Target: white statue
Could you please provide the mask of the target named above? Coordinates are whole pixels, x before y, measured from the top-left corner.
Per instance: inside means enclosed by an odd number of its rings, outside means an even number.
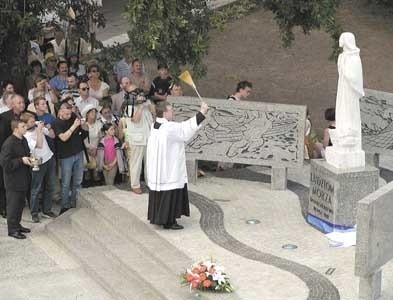
[[[341,34],[339,41],[339,46],[343,48],[343,52],[339,55],[338,62],[338,71],[339,75],[336,102],[336,128],[329,131],[333,146],[326,147],[326,161],[335,167],[341,169],[365,167],[365,154],[362,149],[360,107],[359,100],[364,94],[363,85],[362,64],[359,54],[360,50],[356,46],[355,38],[352,33],[346,32]]]

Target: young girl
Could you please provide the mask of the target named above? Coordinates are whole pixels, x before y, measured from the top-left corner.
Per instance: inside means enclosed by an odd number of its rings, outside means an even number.
[[[115,125],[111,123],[105,123],[101,129],[105,136],[101,139],[98,145],[97,154],[97,166],[98,170],[103,172],[104,177],[106,185],[113,185],[117,172],[123,173],[127,171],[127,164],[122,150],[126,147],[126,143],[121,144],[119,140],[115,135]]]

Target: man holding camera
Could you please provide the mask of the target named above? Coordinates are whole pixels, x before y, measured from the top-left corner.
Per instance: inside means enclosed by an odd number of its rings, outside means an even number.
[[[33,223],[37,223],[40,221],[39,216],[39,194],[41,190],[43,193],[43,215],[53,218],[57,216],[52,211],[52,206],[55,190],[55,180],[56,176],[55,167],[55,160],[54,155],[49,146],[45,136],[49,136],[51,139],[55,137],[53,130],[46,127],[44,122],[36,121],[35,117],[32,113],[26,112],[21,114],[21,120],[27,125],[27,131],[24,135],[28,143],[32,157],[36,159],[38,170],[33,168],[31,185],[30,200],[30,209]]]
[[[140,179],[142,168],[142,163],[145,159],[147,142],[150,134],[150,129],[153,119],[154,107],[145,96],[143,90],[137,89],[135,85],[131,84],[126,87],[125,94],[125,100],[123,104],[123,117],[120,122],[120,139],[124,138],[124,140],[128,145],[129,170],[131,189],[135,194],[143,194],[140,185]],[[146,164],[145,162],[144,175],[147,179]]]
[[[61,169],[61,208],[60,215],[72,207],[76,207],[77,194],[81,187],[83,177],[84,165],[84,147],[83,141],[88,135],[88,129],[82,120],[78,118],[72,112],[72,106],[67,103],[63,103],[60,108],[58,117],[54,123],[53,127],[56,137],[58,151],[57,152]],[[72,177],[71,195],[69,198],[69,192]]]

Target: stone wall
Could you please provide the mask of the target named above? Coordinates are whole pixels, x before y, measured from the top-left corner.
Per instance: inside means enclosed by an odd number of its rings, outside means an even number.
[[[381,292],[381,267],[393,258],[393,204],[392,200],[393,196],[393,181],[358,202],[357,213],[357,242],[355,264],[355,275],[360,276],[359,293],[359,299],[377,299]]]
[[[207,119],[203,124],[203,126],[187,145],[187,160],[204,160],[281,167],[297,167],[303,165],[304,151],[304,133],[306,106],[242,101],[238,102],[221,99],[205,99],[210,108]],[[182,121],[195,115],[200,110],[200,99],[192,97],[172,97],[168,100],[173,104],[176,121]]]

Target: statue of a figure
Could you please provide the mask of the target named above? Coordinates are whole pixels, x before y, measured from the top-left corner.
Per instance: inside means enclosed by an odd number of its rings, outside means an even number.
[[[339,41],[339,46],[343,48],[343,52],[339,55],[338,62],[338,71],[339,75],[336,102],[336,128],[329,131],[333,146],[326,147],[326,162],[337,168],[342,169],[361,167],[365,167],[365,154],[362,149],[360,108],[359,99],[364,96],[363,83],[362,65],[359,53],[360,51],[356,44],[354,34],[347,32],[341,34]]]

